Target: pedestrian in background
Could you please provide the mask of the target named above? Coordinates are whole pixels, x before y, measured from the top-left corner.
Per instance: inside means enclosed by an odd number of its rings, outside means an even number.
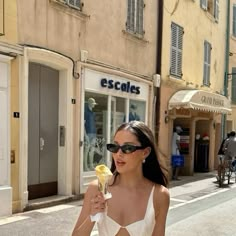
[[[225,154],[224,145],[226,140],[230,137],[230,133],[227,133],[227,137],[223,139],[223,140],[220,146],[218,153],[218,155],[224,155]]]
[[[150,236],[154,235],[165,236],[165,227],[167,214],[169,206],[169,192],[167,188],[168,180],[164,173],[165,169],[162,168],[158,158],[153,135],[151,131],[143,122],[137,121],[130,121],[132,122],[122,124],[117,130],[115,134],[113,143],[107,144],[107,148],[112,154],[113,159],[111,169],[113,176],[109,184],[108,190],[112,195],[111,199],[105,200],[103,196],[98,190],[98,182],[94,181],[90,184],[85,195],[83,207],[73,232],[73,236],[78,235],[89,236],[93,228],[95,223],[91,221],[91,215],[93,216],[100,212],[104,212],[103,217],[97,222],[98,226],[99,235],[104,236],[124,235],[137,236]]]
[[[183,131],[181,127],[180,126],[176,126],[176,128],[175,126],[173,130],[172,141],[172,155],[174,155],[179,156],[180,154],[180,136],[179,134]],[[172,163],[172,180],[181,180],[177,177],[179,176],[179,171],[180,167],[175,165],[175,163]]]
[[[235,158],[236,158],[236,135],[235,131],[231,131],[229,135],[229,137],[225,142],[223,146],[223,149],[225,154],[226,160],[231,160]]]

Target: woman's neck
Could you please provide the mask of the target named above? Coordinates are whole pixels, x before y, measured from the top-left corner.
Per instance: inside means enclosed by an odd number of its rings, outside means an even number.
[[[119,174],[118,178],[117,180],[119,185],[123,187],[134,188],[138,188],[144,184],[146,184],[148,182],[146,178],[144,177],[142,173],[140,174],[136,174],[138,173],[133,174],[129,173],[130,174]]]

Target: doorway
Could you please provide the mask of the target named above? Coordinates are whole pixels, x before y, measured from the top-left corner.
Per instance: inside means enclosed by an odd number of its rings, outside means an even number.
[[[29,93],[28,98],[28,173],[28,186],[29,200],[37,198],[49,196],[57,194],[58,176],[58,124],[59,90],[59,72],[56,70],[40,64],[34,63],[29,63],[29,80],[28,89]]]

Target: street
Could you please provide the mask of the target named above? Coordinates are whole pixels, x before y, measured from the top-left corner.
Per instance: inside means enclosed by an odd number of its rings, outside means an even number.
[[[189,176],[183,177],[181,181],[175,181],[170,184],[171,203],[167,221],[166,235],[169,236],[202,236],[200,235],[209,236],[220,236],[224,235],[231,236],[236,235],[236,232],[234,227],[235,223],[234,209],[236,209],[236,185],[233,181],[229,186],[219,188],[216,182],[216,179],[213,173],[201,173],[193,177]],[[35,210],[13,215],[12,217],[4,218],[0,219],[0,236],[38,236],[42,235],[47,236],[66,236],[70,235],[81,208],[82,201],[77,201],[51,207]],[[91,235],[97,235],[96,228]]]

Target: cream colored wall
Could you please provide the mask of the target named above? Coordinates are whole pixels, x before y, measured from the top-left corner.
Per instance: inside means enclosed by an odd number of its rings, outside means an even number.
[[[236,67],[236,39],[233,35],[232,31],[233,13],[233,7],[234,3],[236,6],[236,0],[231,0],[230,13],[230,52],[233,53],[232,56],[229,56],[229,69],[228,73],[232,73],[232,67]],[[230,115],[228,115],[227,119],[230,123],[230,125],[227,125],[226,130],[228,132],[232,130],[236,130],[236,104],[232,104],[232,114]],[[232,80],[232,78],[230,75],[228,78],[228,94],[231,99]]]
[[[1,36],[0,37],[0,41],[9,43],[13,43],[12,44],[17,42],[17,13],[16,0],[5,0],[4,3],[4,11],[5,19],[4,17],[5,29],[5,35]],[[0,0],[0,4],[2,7],[3,0]],[[1,29],[3,24],[2,19],[0,20],[1,24]],[[1,6],[0,8],[1,10]]]
[[[183,43],[183,54],[182,67],[183,75],[182,79],[178,84],[185,87],[187,82],[191,82],[194,84],[189,86],[189,88],[205,89],[214,92],[220,92],[223,88],[223,84],[225,60],[225,38],[226,16],[226,1],[220,1],[219,22],[215,23],[214,18],[200,7],[199,1],[181,1],[165,0],[164,3],[163,38],[162,57],[162,79],[168,81],[170,62],[171,21],[177,24],[184,28]],[[210,80],[211,84],[210,88],[206,87],[202,87],[203,75],[203,64],[204,40],[206,40],[212,45],[211,64],[211,71]],[[177,1],[179,3],[176,8]],[[170,81],[172,82],[176,80],[175,79]]]
[[[109,64],[145,75],[151,76],[155,73],[156,63],[156,40],[157,18],[156,14],[157,8],[157,1],[153,0],[147,1],[144,10],[145,35],[144,40],[137,39],[124,32],[127,12],[126,1],[110,1],[110,0],[96,1],[95,5],[93,0],[84,1],[83,14],[81,14],[76,10],[56,4],[54,1],[42,0],[39,1],[35,0],[22,0],[18,2],[19,14],[20,42],[26,44],[30,44],[45,47],[70,56],[75,60],[80,59],[80,49],[89,51],[89,58],[100,61],[104,63]]]

